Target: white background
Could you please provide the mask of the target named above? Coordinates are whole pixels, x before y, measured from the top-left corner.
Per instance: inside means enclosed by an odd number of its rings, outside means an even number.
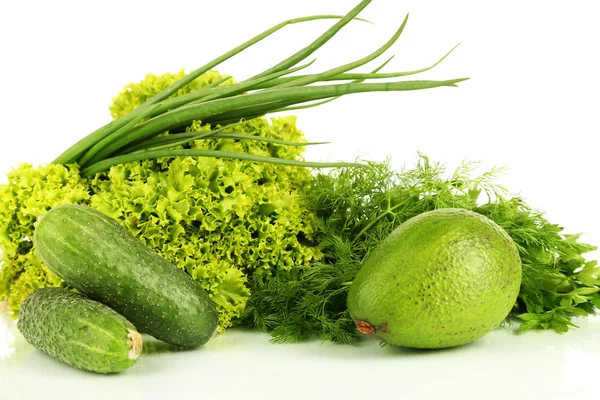
[[[430,65],[458,42],[463,42],[441,66],[414,79],[472,78],[458,87],[412,92],[351,95],[321,107],[298,112],[298,124],[310,141],[333,141],[331,145],[309,149],[308,160],[353,160],[358,156],[379,161],[390,155],[396,167],[414,164],[419,150],[452,168],[464,159],[481,161],[483,166],[503,165],[509,168],[501,182],[570,232],[584,232],[583,240],[600,245],[600,188],[597,138],[600,131],[598,94],[600,90],[598,50],[600,38],[597,1],[505,1],[501,2],[376,0],[360,15],[376,24],[353,22],[313,56],[318,59],[309,71],[323,70],[363,57],[388,39],[408,12],[411,16],[402,38],[388,53],[397,55],[384,71],[410,70]],[[358,0],[318,1],[228,0],[212,1],[108,1],[96,2],[36,1],[0,2],[0,171],[5,172],[22,162],[47,163],[86,134],[109,121],[108,105],[125,84],[142,79],[145,74],[196,68],[282,20],[304,15],[346,13]],[[182,389],[195,396],[262,398],[330,398],[411,393],[410,399],[435,394],[460,398],[477,397],[477,387],[499,396],[529,392],[535,398],[568,398],[562,394],[592,394],[594,376],[582,365],[600,355],[600,326],[593,318],[578,331],[564,335],[542,333],[519,336],[497,331],[469,348],[430,354],[382,351],[370,342],[358,348],[311,344],[304,346],[271,346],[263,335],[230,334],[219,338],[210,350],[147,357],[129,372],[108,380],[71,371],[37,355],[18,357],[29,348],[17,339],[13,356],[0,361],[0,390],[9,390],[12,398],[45,391],[34,379],[52,382],[69,380],[64,389],[94,387],[97,394],[110,382],[129,398],[141,398]],[[333,22],[317,21],[287,28],[218,68],[240,80],[269,67],[307,44]],[[4,323],[0,343],[6,350],[9,336]],[[19,376],[33,376],[13,385],[18,370]],[[369,71],[377,62],[360,70]]]

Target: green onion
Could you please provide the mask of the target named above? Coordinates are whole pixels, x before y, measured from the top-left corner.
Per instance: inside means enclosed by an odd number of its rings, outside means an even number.
[[[240,140],[260,140],[285,145],[307,145],[316,143],[294,143],[224,131],[227,126],[270,113],[317,106],[348,94],[365,92],[418,90],[445,86],[452,87],[468,78],[437,81],[422,80],[375,83],[364,81],[374,79],[396,78],[428,71],[441,63],[454,49],[430,66],[412,71],[384,73],[379,72],[391,58],[370,73],[361,73],[354,70],[381,56],[395,43],[402,33],[408,20],[408,14],[400,26],[389,40],[372,53],[358,60],[316,74],[296,75],[292,74],[311,65],[314,61],[300,66],[296,66],[321,47],[352,20],[361,20],[357,16],[372,0],[364,0],[343,16],[327,15],[310,16],[288,20],[274,26],[192,72],[162,91],[128,114],[98,129],[69,148],[53,162],[62,164],[73,163],[80,164],[82,176],[91,176],[120,163],[174,156],[226,157],[261,162],[319,168],[359,164],[353,163],[315,163],[238,153],[202,150],[173,149],[195,140],[225,138]],[[274,66],[241,82],[220,86],[231,77],[226,77],[185,95],[171,97],[180,89],[218,65],[288,25],[323,19],[338,19],[338,21],[310,44]],[[173,133],[173,129],[188,125],[194,121],[221,127],[212,131]],[[332,81],[342,82],[335,84],[321,84]],[[165,131],[171,135],[164,136]]]
[[[304,146],[326,144],[329,142],[294,142],[261,136],[231,132],[223,132],[224,129],[232,127],[230,125],[228,126],[213,130],[188,132],[175,135],[162,136],[150,139],[140,143],[138,146],[124,149],[117,155],[122,155],[132,153],[137,151],[150,150],[167,149],[186,144],[192,141],[204,139],[223,139],[250,140],[259,141],[288,146]]]
[[[173,149],[169,150],[150,150],[142,152],[136,152],[124,155],[106,159],[83,169],[81,172],[82,177],[87,178],[91,177],[98,173],[106,170],[115,165],[137,161],[167,157],[187,156],[210,157],[228,158],[258,162],[263,162],[289,166],[296,166],[318,168],[347,167],[349,166],[362,167],[366,167],[366,164],[341,162],[311,162],[285,159],[251,154],[247,153],[212,150],[180,149]]]

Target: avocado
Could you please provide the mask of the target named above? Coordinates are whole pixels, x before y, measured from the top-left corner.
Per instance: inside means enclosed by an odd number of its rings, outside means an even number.
[[[358,330],[363,333],[373,335],[382,341],[397,346],[416,348],[443,348],[463,345],[483,336],[498,326],[506,317],[514,305],[520,289],[522,269],[518,248],[506,231],[489,219],[477,213],[461,209],[439,209],[418,215],[404,222],[386,238],[368,255],[350,288],[348,296],[348,308]]]

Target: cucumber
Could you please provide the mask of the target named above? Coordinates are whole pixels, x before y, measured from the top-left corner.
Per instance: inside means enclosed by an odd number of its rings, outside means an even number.
[[[38,349],[63,362],[80,369],[101,373],[115,373],[131,367],[137,360],[142,349],[142,337],[136,330],[132,323],[107,306],[62,288],[43,288],[35,291],[24,300],[19,311],[18,328],[28,342]]]
[[[195,347],[205,344],[215,332],[218,324],[218,316],[212,300],[193,278],[154,252],[113,219],[98,211],[86,206],[68,204],[55,207],[46,213],[38,222],[34,232],[34,245],[37,253],[49,269],[83,294],[110,307],[127,318],[141,331],[167,343],[183,347]]]

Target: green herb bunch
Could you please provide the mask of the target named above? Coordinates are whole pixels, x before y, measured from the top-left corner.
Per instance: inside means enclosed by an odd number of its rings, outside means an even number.
[[[251,296],[245,312],[244,323],[272,334],[274,343],[297,342],[316,338],[341,343],[354,343],[359,337],[346,307],[348,289],[364,258],[393,230],[404,221],[418,214],[438,208],[462,208],[475,211],[492,219],[506,230],[518,245],[523,264],[523,278],[520,294],[509,318],[517,317],[524,321],[520,330],[535,328],[552,328],[562,333],[575,324],[570,319],[575,315],[587,315],[595,305],[600,305],[599,284],[600,269],[595,261],[587,261],[582,255],[596,248],[579,242],[577,236],[562,234],[562,228],[546,220],[543,214],[527,205],[521,197],[510,197],[506,190],[495,182],[502,169],[495,169],[476,176],[477,163],[463,163],[449,177],[443,164],[433,163],[423,154],[415,168],[394,172],[388,163],[370,163],[370,168],[344,168],[316,176],[306,196],[306,204],[317,216],[316,228],[322,243],[323,259],[308,267],[300,266],[288,271],[278,271],[267,280],[256,274],[251,282]]]
[[[161,86],[160,92],[131,91],[135,103],[125,96],[125,104],[115,104],[112,109],[113,121],[97,129],[64,151],[54,162],[58,164],[77,164],[83,178],[90,178],[118,164],[176,156],[213,157],[317,168],[342,166],[350,166],[346,163],[325,163],[283,158],[276,156],[218,149],[182,148],[177,146],[199,140],[228,138],[233,134],[237,140],[257,140],[248,135],[230,130],[231,125],[272,113],[316,106],[349,94],[388,91],[409,91],[445,87],[453,87],[469,78],[441,80],[411,80],[370,82],[374,80],[406,77],[428,71],[440,64],[454,49],[429,66],[415,70],[379,73],[393,57],[389,57],[370,72],[361,72],[356,69],[378,59],[400,38],[408,20],[408,15],[389,39],[372,52],[357,60],[317,73],[302,75],[294,75],[313,64],[314,60],[302,63],[352,21],[367,21],[357,17],[373,0],[363,0],[344,15],[316,15],[290,19],[277,24],[191,72],[172,75],[171,84]],[[329,29],[298,51],[257,75],[235,82],[229,75],[210,80],[202,77],[217,78],[212,69],[289,25],[305,23],[316,20],[337,20]],[[190,132],[183,129],[197,121],[218,128],[211,131]],[[170,138],[160,137],[169,131]],[[199,77],[205,84],[198,84]]]

